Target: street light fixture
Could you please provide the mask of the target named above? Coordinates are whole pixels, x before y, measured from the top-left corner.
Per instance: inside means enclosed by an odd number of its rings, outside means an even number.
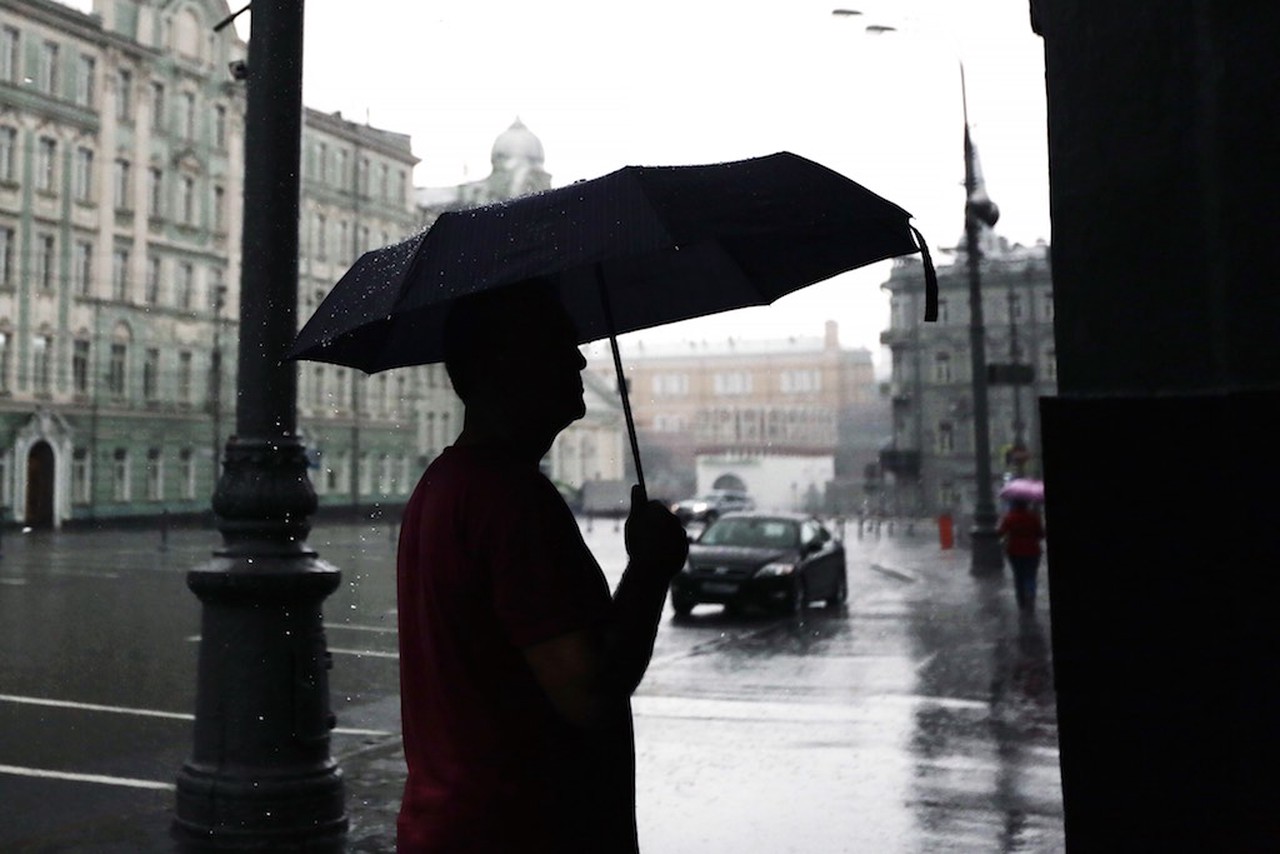
[[[957,53],[962,101],[964,133],[963,139],[965,202],[965,238],[970,314],[969,325],[973,410],[976,498],[971,533],[971,574],[982,577],[997,575],[1003,571],[1003,558],[996,530],[997,517],[992,480],[985,325],[982,296],[981,255],[979,236],[982,226],[992,227],[999,218],[999,209],[979,184],[976,156],[971,137],[967,108],[967,92],[963,60]],[[871,24],[865,27],[866,32],[875,35],[898,31],[894,26]],[[833,16],[848,17],[862,15],[857,9],[832,9]]]

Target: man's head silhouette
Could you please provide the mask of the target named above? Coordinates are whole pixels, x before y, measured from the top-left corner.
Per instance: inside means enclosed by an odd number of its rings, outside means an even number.
[[[541,457],[559,432],[585,413],[581,372],[586,363],[577,347],[575,330],[552,285],[544,280],[530,280],[465,298],[454,304],[445,324],[445,364],[454,388],[466,407],[466,429],[487,439],[497,439],[525,448]]]

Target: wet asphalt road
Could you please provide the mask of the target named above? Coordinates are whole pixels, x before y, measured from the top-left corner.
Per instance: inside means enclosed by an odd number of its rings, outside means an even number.
[[[838,613],[815,607],[802,620],[766,615],[728,616],[715,606],[701,606],[683,621],[666,615],[648,675],[635,698],[639,821],[646,852],[974,852],[1063,850],[1062,815],[1046,606],[1042,593],[1036,619],[1019,619],[1008,583],[978,583],[968,576],[965,552],[941,552],[924,526],[913,536],[848,532],[850,602]],[[162,553],[156,532],[5,533],[0,571],[0,850],[161,851],[173,780],[190,746],[199,609],[183,578],[186,570],[206,559],[217,538],[210,530],[179,530]],[[398,724],[392,530],[384,524],[317,527],[310,541],[322,558],[344,569],[343,585],[325,604],[333,703],[339,721],[333,748],[339,760],[395,741]],[[597,521],[584,534],[612,582],[626,560],[615,524]],[[359,850],[387,850],[381,821],[394,798],[393,778],[381,793],[384,813],[359,817],[360,802],[350,806]]]

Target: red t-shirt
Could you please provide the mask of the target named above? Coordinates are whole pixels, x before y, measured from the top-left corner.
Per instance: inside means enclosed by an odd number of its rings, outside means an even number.
[[[1044,530],[1039,515],[1029,510],[1015,508],[1010,510],[1002,519],[998,528],[998,534],[1005,537],[1005,550],[1007,554],[1016,557],[1033,557],[1041,554],[1041,540],[1044,536]]]
[[[403,739],[408,771],[398,823],[398,852],[635,852],[634,737],[629,701],[623,699],[603,727],[587,729],[571,725],[555,712],[522,655],[522,648],[607,621],[612,604],[607,584],[561,495],[537,469],[488,446],[453,446],[429,466],[405,509],[398,552],[398,605]]]

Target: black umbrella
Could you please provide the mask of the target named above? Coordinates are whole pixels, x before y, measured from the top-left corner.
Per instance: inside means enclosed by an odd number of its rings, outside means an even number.
[[[583,342],[746,306],[765,305],[794,290],[866,264],[920,251],[926,266],[926,321],[936,318],[936,282],[925,244],[904,210],[830,169],[785,151],[760,158],[703,166],[627,167],[592,180],[479,208],[445,213],[427,230],[395,245],[368,252],[354,263],[298,334],[288,357],[350,366],[368,373],[443,360],[443,323],[451,303],[461,297],[539,277],[553,277]],[[611,342],[639,483],[644,481],[616,339]]]

